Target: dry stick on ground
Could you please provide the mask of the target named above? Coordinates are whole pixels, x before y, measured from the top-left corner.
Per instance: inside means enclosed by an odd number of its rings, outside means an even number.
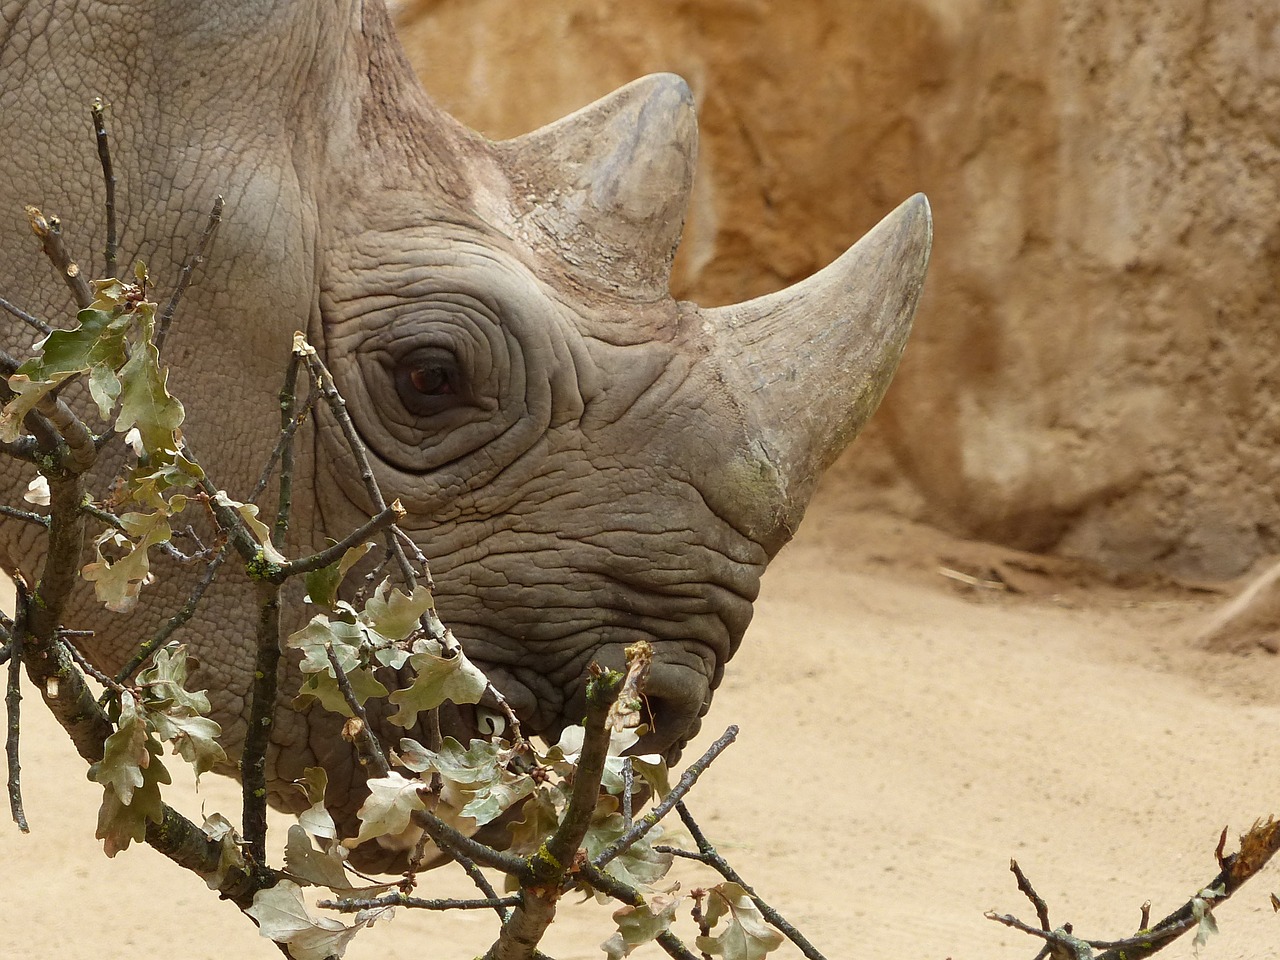
[[[1148,929],[1141,929],[1134,937],[1112,941],[1090,940],[1075,937],[1069,924],[1054,930],[1035,928],[1009,915],[986,914],[987,918],[1045,940],[1048,956],[1069,958],[1086,957],[1092,960],[1142,960],[1160,951],[1200,923],[1200,916],[1227,900],[1246,882],[1259,872],[1280,848],[1280,821],[1270,818],[1259,821],[1241,838],[1239,852],[1224,856],[1219,842],[1217,857],[1221,869],[1218,875],[1175,911]],[[1024,890],[1021,880],[1018,887],[1035,905],[1039,899],[1028,882]],[[1143,904],[1144,921],[1149,915],[1149,904]],[[1042,925],[1047,923],[1047,910],[1041,918]],[[1095,957],[1094,949],[1105,951]]]

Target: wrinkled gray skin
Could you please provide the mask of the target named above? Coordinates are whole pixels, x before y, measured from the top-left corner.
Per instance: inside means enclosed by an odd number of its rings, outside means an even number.
[[[218,484],[243,497],[277,437],[276,397],[293,332],[301,328],[330,364],[388,499],[399,496],[410,513],[404,524],[432,562],[440,614],[533,730],[552,737],[579,718],[588,663],[620,664],[624,645],[644,637],[657,645],[650,695],[657,723],[648,745],[674,755],[693,732],[748,623],[764,566],[793,533],[819,473],[870,416],[896,366],[921,286],[931,236],[927,203],[914,197],[831,268],[797,288],[749,304],[709,311],[672,300],[666,285],[690,187],[697,132],[689,89],[675,76],[647,77],[563,121],[512,142],[490,143],[439,112],[415,83],[377,0],[0,1],[0,295],[60,323],[69,316],[67,295],[28,233],[22,204],[59,215],[86,271],[100,271],[103,193],[87,115],[92,96],[107,99],[119,189],[122,263],[144,258],[165,297],[219,193],[227,207],[211,258],[188,295],[167,349],[173,391],[188,403],[187,436]],[[181,637],[195,649],[232,757],[243,740],[255,610],[249,581],[232,570]],[[297,555],[347,532],[371,509],[332,420],[323,414],[301,438],[291,553]],[[347,816],[363,798],[363,782],[330,714],[280,715],[269,760],[274,802],[293,807],[302,799],[286,785],[318,760],[330,768],[330,804]],[[99,631],[85,646],[99,665],[111,670],[182,601],[200,571],[163,564],[139,611],[125,619],[80,596],[70,625]],[[0,531],[4,563],[30,575],[42,548],[34,529],[6,521]],[[9,502],[16,502],[31,472],[5,462],[0,479]],[[33,335],[15,323],[0,323],[6,349],[24,356]],[[453,392],[436,396],[416,389],[416,380],[447,379]],[[468,717],[449,714],[445,729],[466,736]]]

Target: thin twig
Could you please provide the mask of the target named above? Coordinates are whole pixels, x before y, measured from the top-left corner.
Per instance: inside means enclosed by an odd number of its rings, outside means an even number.
[[[241,764],[243,815],[242,819],[246,856],[252,865],[265,866],[267,823],[266,755],[274,718],[278,685],[278,669],[281,657],[280,642],[280,585],[261,579],[258,583],[259,620],[256,635],[256,658],[253,682],[251,686],[249,727],[242,750]]]
[[[1070,951],[1069,955],[1084,960],[1092,960],[1092,950],[1087,942],[1073,936],[1066,927],[1055,930],[1047,930],[1032,926],[1010,915],[999,915],[992,911],[983,914],[987,918],[1046,941],[1049,945]]]
[[[277,511],[272,537],[279,550],[285,548],[292,504],[292,488],[294,459],[292,439],[299,422],[297,414],[297,380],[302,361],[296,352],[291,351],[285,377],[279,396],[281,419],[281,439],[278,445],[281,469],[278,484]]]
[[[20,742],[20,706],[22,697],[20,683],[23,643],[23,633],[25,629],[25,598],[19,600],[16,622],[7,649],[11,658],[8,664],[6,694],[7,734],[6,738],[7,780],[9,802],[12,817],[21,832],[28,833],[29,829],[24,810],[21,791],[19,746]]]
[[[49,520],[46,516],[17,508],[4,504],[0,504],[0,515],[20,520],[40,526],[47,529],[49,525]]]
[[[115,192],[116,182],[110,152],[105,117],[106,104],[101,97],[95,97],[90,107],[105,190],[106,241],[104,248],[104,278],[117,278],[117,244]]]
[[[1160,951],[1199,924],[1199,914],[1219,906],[1266,865],[1280,848],[1280,820],[1258,821],[1241,839],[1240,851],[1230,855],[1223,855],[1223,842],[1219,841],[1215,856],[1222,868],[1218,875],[1175,911],[1148,929],[1142,929],[1132,937],[1114,941],[1088,940],[1075,937],[1069,924],[1052,931],[1033,927],[1012,916],[988,912],[988,918],[1042,939],[1077,956],[1103,960],[1142,960]],[[1149,904],[1143,904],[1143,924],[1149,919]],[[1094,958],[1093,949],[1106,951]]]
[[[687,768],[671,791],[661,803],[639,820],[624,834],[598,854],[592,861],[593,866],[601,868],[627,850],[682,801],[701,775],[717,757],[735,741],[739,731],[737,725],[730,725],[721,737],[717,739],[699,759]]]
[[[1036,911],[1042,929],[1048,931],[1052,929],[1049,918],[1047,904],[1037,893],[1021,869],[1016,860],[1010,859],[1010,870],[1015,876],[1018,888],[1029,900]]]
[[[91,502],[86,500],[81,507],[84,512],[108,526],[125,534],[130,534],[128,529],[121,518]],[[188,563],[198,558],[198,555],[191,555],[184,552],[167,540],[156,545],[161,551],[173,559],[183,563]]]
[[[45,321],[16,306],[0,296],[0,308],[39,332],[46,336],[54,329]]]
[[[521,879],[528,879],[531,875],[528,861],[490,847],[463,834],[432,813],[425,811],[415,811],[412,818],[414,823],[424,829],[440,849],[459,859],[459,854],[474,862],[493,868]]]
[[[157,324],[157,331],[154,341],[158,353],[162,353],[171,323],[178,306],[190,283],[194,270],[203,263],[221,220],[225,200],[220,194],[215,200],[204,229],[198,241],[196,251],[187,258],[182,267],[176,287]]]
[[[187,623],[194,614],[201,599],[213,580],[219,568],[230,554],[230,544],[224,544],[207,566],[204,573],[189,595],[182,608],[162,626],[152,638],[140,645],[138,650],[135,654],[116,675],[115,681],[122,684],[127,683],[142,664],[151,656],[153,652],[166,644],[175,631]]]
[[[91,304],[93,297],[89,285],[79,266],[72,258],[66,248],[62,233],[61,221],[53,214],[47,217],[35,206],[26,206],[26,211],[32,231],[40,241],[44,252],[71,291],[77,307],[83,309]]]
[[[371,899],[343,899],[318,901],[317,906],[347,913],[390,906],[402,906],[411,908],[437,911],[486,909],[493,908],[501,909],[518,905],[520,899],[515,896],[474,899],[423,899],[409,896],[402,893],[394,893]]]
[[[726,879],[741,886],[768,922],[788,937],[809,960],[826,960],[823,956],[799,931],[758,895],[716,851],[682,802],[676,804],[676,809],[698,848],[700,861],[713,868]]]
[[[68,639],[65,632],[59,630],[59,642],[83,672],[94,678],[100,684],[107,688],[107,694],[111,691],[121,692],[124,688],[112,678],[96,668],[87,659]]]
[[[370,767],[379,779],[387,777],[390,769],[384,753],[370,729],[367,714],[354,692],[348,678],[339,661],[331,643],[326,643],[325,648],[327,656],[334,673],[338,687],[358,723],[354,732],[354,744],[363,765]]]
[[[455,851],[451,851],[451,855],[472,881],[485,894],[487,899],[497,899],[497,894],[489,880],[471,859]],[[497,906],[495,909],[500,919],[505,922],[509,915],[508,910],[503,906]]]
[[[405,512],[398,499],[381,512],[367,521],[341,540],[312,555],[281,564],[273,577],[281,582],[290,577],[320,569],[338,561],[348,549],[364,541],[371,536],[386,529],[404,516]]]

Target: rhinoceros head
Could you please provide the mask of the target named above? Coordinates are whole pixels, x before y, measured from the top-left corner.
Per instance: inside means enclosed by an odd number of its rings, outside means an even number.
[[[465,158],[452,196],[427,188],[403,164],[360,163],[339,192],[346,202],[324,211],[324,261],[319,279],[319,335],[357,427],[379,464],[380,481],[410,510],[406,525],[433,562],[440,612],[536,731],[550,731],[581,716],[583,678],[592,659],[618,666],[625,645],[644,638],[656,644],[656,662],[648,692],[659,748],[679,744],[692,732],[746,627],[764,566],[793,532],[819,472],[856,432],[881,397],[902,349],[928,253],[929,219],[924,199],[911,200],[842,261],[801,288],[732,308],[705,310],[672,299],[667,284],[693,176],[697,131],[692,98],[682,79],[667,75],[645,78],[556,124],[514,141],[492,145],[441,123]],[[317,489],[324,516],[354,523],[367,508],[360,479],[334,446]],[[322,445],[341,440],[330,428],[321,432]]]
[[[85,2],[109,19],[88,42],[89,20],[23,7],[0,48],[0,80],[26,108],[0,118],[10,178],[0,191],[6,210],[37,201],[73,224],[96,224],[94,159],[74,119],[93,93],[114,102],[121,201],[127,247],[151,259],[154,274],[185,253],[214,192],[228,197],[217,248],[170,340],[177,389],[193,409],[187,432],[221,484],[238,494],[248,488],[276,431],[271,405],[294,329],[303,329],[328,362],[385,493],[409,510],[404,525],[433,564],[438,611],[533,731],[551,736],[580,718],[588,664],[620,665],[624,646],[642,637],[655,645],[650,748],[674,753],[692,733],[746,628],[765,565],[794,532],[819,475],[876,408],[898,361],[922,284],[932,233],[927,202],[911,198],[827,270],[789,290],[736,306],[708,310],[673,300],[667,285],[694,173],[697,128],[690,90],[674,75],[647,77],[563,120],[514,141],[492,142],[458,125],[426,98],[403,63],[381,4],[268,2],[204,5],[139,0],[133,15]],[[333,419],[321,409],[300,466],[294,529],[301,548],[344,535],[370,514],[364,487]],[[243,714],[255,610],[243,582],[229,578],[217,616],[188,629],[234,752]],[[346,744],[321,744],[300,720],[281,724],[272,764],[285,781],[316,757],[352,766]],[[6,295],[46,309],[61,295],[28,243],[3,273]],[[85,606],[102,662],[119,663],[137,634]],[[165,570],[154,597],[181,597],[192,574]],[[25,146],[44,139],[35,157],[62,157],[64,176],[54,182]]]

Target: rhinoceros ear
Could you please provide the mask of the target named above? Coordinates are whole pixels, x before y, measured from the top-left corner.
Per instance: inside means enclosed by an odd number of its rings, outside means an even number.
[[[668,295],[668,280],[689,200],[697,149],[697,127],[693,98],[686,82],[671,73],[646,76],[560,120],[531,133],[496,145],[512,173],[512,202],[527,240],[553,243],[581,282],[637,299],[652,300]]]

